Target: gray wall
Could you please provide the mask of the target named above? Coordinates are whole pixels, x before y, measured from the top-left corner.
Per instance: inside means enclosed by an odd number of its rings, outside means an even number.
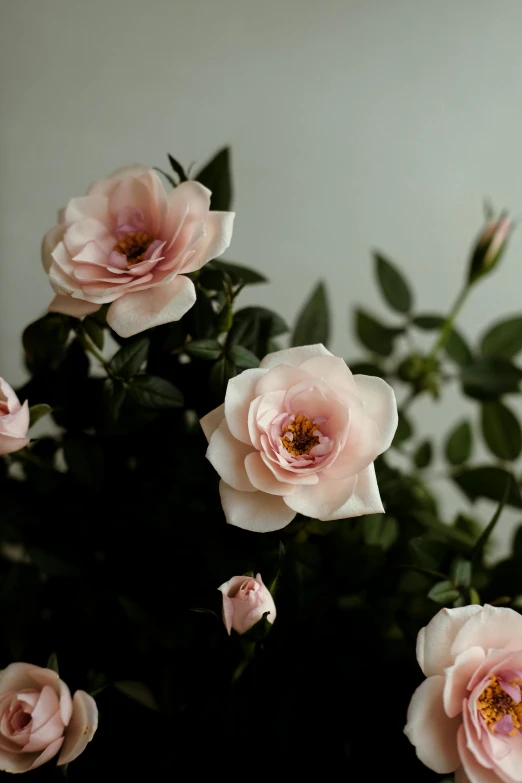
[[[483,197],[520,215],[522,114],[522,3],[512,0],[322,0],[27,0],[0,0],[0,374],[15,384],[23,379],[20,351],[20,329],[45,310],[52,293],[38,261],[41,237],[69,197],[82,194],[89,182],[130,161],[163,166],[167,150],[183,162],[203,162],[220,144],[231,143],[236,187],[236,229],[228,258],[253,265],[267,274],[272,284],[249,291],[242,301],[269,305],[292,317],[319,275],[328,282],[335,314],[333,350],[348,358],[357,351],[348,329],[348,314],[355,303],[383,310],[373,283],[369,249],[378,246],[399,262],[414,281],[419,307],[432,310],[447,307],[461,281],[469,243],[482,221]],[[462,327],[470,337],[495,316],[521,310],[520,232],[498,274],[478,288],[462,315]],[[475,411],[451,392],[443,404],[420,403],[418,417],[435,430],[453,421],[460,410]]]

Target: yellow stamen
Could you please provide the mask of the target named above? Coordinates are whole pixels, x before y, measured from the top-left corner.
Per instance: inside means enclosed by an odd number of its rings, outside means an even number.
[[[522,714],[522,702],[516,704],[513,700],[502,688],[496,675],[492,675],[490,679],[490,684],[486,687],[477,700],[477,707],[485,721],[490,731],[494,733],[496,724],[500,719],[506,715],[511,715],[514,727],[508,736],[513,736],[518,733],[521,726]],[[511,684],[516,684],[521,681],[517,679]]]
[[[319,437],[313,434],[318,430],[316,425],[306,416],[302,414],[297,414],[295,420],[284,427],[283,433],[292,433],[293,439],[288,439],[285,435],[281,436],[281,441],[286,450],[294,457],[298,457],[309,454],[312,448],[319,443]]]
[[[129,264],[135,264],[142,261],[147,250],[154,240],[154,237],[143,231],[137,231],[125,234],[124,238],[117,242],[113,248],[113,250],[126,256]]]

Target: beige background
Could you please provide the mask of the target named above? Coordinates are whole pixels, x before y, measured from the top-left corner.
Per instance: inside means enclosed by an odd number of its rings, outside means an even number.
[[[0,0],[0,374],[15,384],[23,379],[19,338],[23,326],[43,312],[52,294],[39,263],[39,240],[69,196],[82,194],[89,182],[130,161],[163,166],[167,150],[184,162],[204,162],[219,145],[232,144],[236,191],[236,230],[228,258],[260,268],[272,283],[249,291],[242,302],[265,304],[292,317],[319,276],[327,280],[335,315],[333,350],[349,359],[357,352],[347,324],[350,311],[357,302],[394,321],[383,309],[373,282],[369,250],[378,246],[401,264],[413,281],[419,308],[440,310],[449,304],[461,282],[469,243],[481,222],[483,197],[519,216],[522,199],[522,46],[522,4],[516,0],[322,0],[147,0]],[[522,310],[521,236],[519,232],[498,275],[477,289],[462,316],[462,328],[471,338],[493,317]],[[451,391],[442,404],[421,403],[417,416],[428,431],[446,430],[462,410],[476,411]],[[458,497],[450,488],[442,494],[450,510]]]

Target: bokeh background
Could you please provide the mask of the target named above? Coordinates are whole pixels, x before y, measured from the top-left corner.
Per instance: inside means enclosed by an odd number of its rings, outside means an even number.
[[[443,311],[451,302],[463,278],[469,246],[482,221],[484,198],[519,217],[522,203],[521,154],[522,4],[516,0],[440,0],[431,3],[407,0],[147,0],[0,0],[0,373],[14,385],[24,380],[20,336],[23,327],[44,312],[52,293],[38,261],[41,238],[68,197],[82,194],[89,182],[130,161],[163,166],[167,150],[185,164],[202,163],[222,144],[232,145],[237,218],[233,244],[226,258],[259,268],[272,282],[246,292],[241,303],[267,305],[292,319],[318,277],[327,281],[334,315],[332,350],[349,359],[358,353],[351,327],[352,307],[361,304],[392,324],[374,285],[371,249],[382,249],[406,271],[415,290],[419,310]],[[458,323],[470,339],[495,318],[521,310],[521,232],[517,232],[500,270],[474,291]],[[462,412],[476,416],[476,406],[450,389],[441,402],[421,401],[412,412],[428,433],[446,431]],[[497,554],[506,549],[510,528],[518,518],[505,511],[499,531]],[[451,486],[439,484],[448,512],[461,500]],[[491,507],[486,503],[478,509],[486,520]]]

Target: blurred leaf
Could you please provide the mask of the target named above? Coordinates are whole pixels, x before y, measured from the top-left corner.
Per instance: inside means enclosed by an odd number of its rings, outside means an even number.
[[[232,284],[237,285],[241,284],[250,285],[268,282],[266,277],[254,270],[248,267],[227,261],[221,260],[214,260],[210,263],[212,268],[228,273],[232,282]]]
[[[432,570],[438,569],[440,563],[446,554],[446,546],[439,540],[434,540],[426,536],[419,536],[409,540],[408,545],[413,559],[415,563],[427,569]]]
[[[475,588],[474,587],[470,587],[469,592],[470,604],[473,605],[481,605],[482,603],[479,594]]]
[[[452,583],[448,579],[437,583],[432,587],[428,594],[428,598],[429,598],[439,604],[446,605],[453,603],[459,596],[459,591],[455,589]]]
[[[96,347],[103,350],[104,342],[104,329],[97,320],[90,316],[87,317],[82,320],[82,327]]]
[[[386,551],[394,544],[398,537],[399,533],[399,529],[397,521],[394,517],[383,514],[370,514],[363,517],[363,531],[365,543],[370,546],[377,546]]]
[[[346,361],[347,364],[353,374],[359,374],[378,377],[384,378],[386,374],[384,370],[374,363],[366,362],[354,362]]]
[[[156,171],[162,175],[171,185],[174,189],[179,184],[169,173],[158,167],[153,167],[155,171]]]
[[[399,408],[398,415],[398,425],[392,443],[393,446],[397,446],[412,437],[413,433],[412,425],[404,413]]]
[[[48,660],[45,668],[49,669],[59,675],[59,671],[58,660],[56,652],[52,652]]]
[[[29,408],[29,414],[30,418],[29,423],[29,428],[33,427],[40,419],[49,414],[52,410],[51,406],[44,404],[37,404]]]
[[[259,367],[259,360],[257,356],[248,349],[240,345],[236,345],[231,348],[229,354],[231,360],[235,363],[238,368],[243,369],[254,368]]]
[[[414,461],[415,465],[418,469],[422,469],[428,466],[432,459],[432,443],[428,440],[424,440],[419,446],[415,452],[414,457]]]
[[[150,345],[150,339],[142,337],[130,343],[125,345],[115,354],[110,362],[109,367],[113,375],[125,379],[131,378],[139,372],[147,357]]]
[[[423,330],[429,331],[436,330],[440,329],[444,324],[445,320],[442,316],[435,314],[416,315],[412,320],[412,323],[419,328]]]
[[[230,211],[232,200],[232,188],[230,166],[230,149],[226,147],[220,150],[199,172],[195,177],[196,180],[207,187],[212,192],[211,201],[211,209],[219,211]]]
[[[472,430],[468,420],[462,420],[450,433],[445,444],[445,455],[448,462],[453,465],[459,465],[467,461],[470,457],[472,446]]]
[[[227,357],[223,357],[217,361],[212,368],[209,380],[211,390],[214,396],[219,399],[223,399],[224,397],[229,379],[238,374],[234,365]]]
[[[471,560],[477,560],[482,554],[485,546],[494,529],[502,511],[507,501],[511,491],[511,478],[508,477],[503,495],[490,521],[476,542],[472,550],[471,555]]]
[[[461,372],[461,377],[463,392],[468,396],[480,400],[495,399],[504,394],[518,392],[522,371],[508,360],[498,357],[485,357],[476,359],[470,363],[463,366]]]
[[[122,381],[107,378],[104,383],[103,392],[103,403],[106,420],[110,423],[115,423],[118,421],[122,406],[126,396],[126,388]]]
[[[193,357],[205,360],[217,360],[221,355],[223,350],[222,347],[218,341],[214,339],[202,339],[188,342],[185,346],[186,352]]]
[[[100,442],[93,436],[81,433],[66,437],[63,448],[65,461],[70,471],[80,482],[93,488],[99,488],[103,482],[104,476],[104,457]]]
[[[383,297],[392,308],[401,313],[406,313],[410,311],[412,304],[412,296],[408,284],[396,266],[379,253],[374,253],[375,267],[377,277]]]
[[[49,313],[31,324],[24,330],[22,339],[28,368],[31,372],[36,373],[47,368],[56,368],[64,353],[71,329],[73,321],[70,317],[55,313]]]
[[[481,350],[483,354],[500,356],[509,359],[517,355],[522,349],[522,316],[519,316],[498,322],[483,335],[481,342]]]
[[[503,495],[506,485],[506,481],[510,479],[510,488],[506,503],[515,507],[522,508],[522,500],[518,486],[512,474],[502,468],[489,466],[465,469],[452,477],[455,482],[468,498],[473,501],[479,498],[487,498],[497,502]]]
[[[157,711],[159,708],[155,698],[151,690],[145,683],[136,681],[124,681],[122,680],[114,682],[114,687],[127,696],[148,709]]]
[[[482,404],[481,415],[481,423],[484,439],[492,453],[502,459],[512,461],[519,457],[522,447],[522,431],[517,418],[507,406],[500,402],[487,402]]]
[[[184,168],[172,155],[168,154],[168,159],[170,164],[172,168],[175,173],[179,177],[179,181],[182,182],[188,181],[188,178],[185,172]]]
[[[292,338],[292,346],[300,346],[321,343],[326,346],[329,340],[330,322],[329,308],[325,286],[320,281],[298,315]]]
[[[454,327],[450,333],[444,349],[449,357],[459,364],[464,364],[470,362],[472,358],[471,352],[466,342],[460,333]],[[425,331],[441,330],[446,320],[443,316],[436,314],[425,314],[416,316],[412,319],[412,323],[419,328]]]
[[[197,294],[197,299],[195,304],[188,312],[184,318],[185,324],[189,334],[194,339],[201,339],[211,337],[214,331],[214,327],[216,318],[210,299],[200,288]]]
[[[164,409],[178,408],[183,406],[184,401],[183,396],[179,390],[172,384],[168,381],[160,377],[149,375],[141,375],[133,378],[129,383],[127,388],[130,395],[138,404],[146,408],[155,409],[159,410]]]
[[[358,338],[362,345],[371,351],[383,356],[388,356],[392,353],[394,339],[400,334],[404,332],[404,328],[393,328],[384,326],[373,317],[361,309],[357,309],[355,313],[355,330]]]
[[[471,584],[472,572],[472,565],[470,561],[462,558],[458,558],[453,561],[451,571],[451,576],[453,584],[457,587],[469,588]]]

